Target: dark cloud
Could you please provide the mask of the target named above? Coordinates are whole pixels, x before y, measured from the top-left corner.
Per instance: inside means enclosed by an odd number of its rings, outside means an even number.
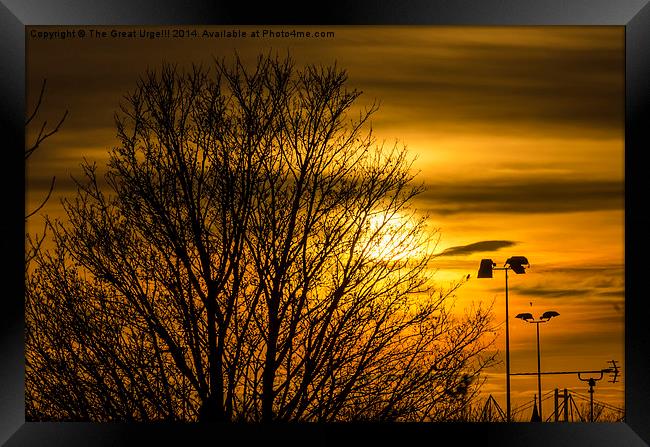
[[[564,273],[572,275],[605,277],[610,276],[614,277],[620,281],[621,274],[624,270],[624,265],[613,263],[610,264],[575,266],[561,266],[559,267],[551,265],[543,266],[542,267],[536,266],[536,270],[540,273]]]
[[[584,296],[593,293],[591,289],[566,288],[557,289],[538,287],[511,287],[510,289],[518,294],[537,297],[543,297],[556,298],[580,296]]]
[[[594,346],[599,346],[603,357],[603,367],[608,359],[615,355],[615,351],[624,346],[621,342],[623,337],[619,327],[623,325],[623,319],[619,316],[614,317],[613,315],[599,321],[599,324],[594,324],[591,330],[584,330],[580,332],[571,332],[570,334],[554,333],[550,331],[546,331],[545,337],[547,341],[545,345],[544,350],[549,356],[560,355],[565,351],[569,357],[574,353],[582,353],[589,352],[594,353]],[[582,357],[576,355],[576,359]]]
[[[494,240],[492,241],[482,241],[462,246],[456,246],[448,248],[442,252],[439,256],[468,255],[477,252],[494,251],[503,248],[513,246],[517,242],[501,240]]]
[[[553,288],[541,286],[514,286],[509,288],[519,294],[532,297],[549,298],[582,297],[589,296],[589,299],[600,304],[605,303],[616,304],[623,301],[620,299],[624,297],[624,290],[619,289],[608,291],[602,291],[597,288],[588,286],[580,288]]]
[[[625,290],[623,289],[617,289],[615,290],[611,290],[598,292],[598,295],[608,297],[624,297],[625,295]]]
[[[426,121],[433,127],[462,123],[465,127],[464,132],[483,131],[487,126],[506,134],[523,127],[530,131],[543,132],[553,128],[555,132],[575,134],[577,128],[581,134],[621,133],[623,124],[624,110],[624,64],[623,35],[619,32],[604,32],[599,36],[593,35],[591,45],[574,45],[563,31],[553,32],[549,31],[548,38],[517,45],[505,39],[497,38],[468,42],[460,38],[455,41],[431,42],[426,47],[410,46],[391,58],[392,64],[400,69],[394,71],[388,68],[385,76],[377,77],[372,69],[366,69],[358,81],[372,94],[379,92],[387,105],[397,106],[394,114],[389,108],[385,121],[407,126]],[[531,37],[525,30],[513,30],[512,39]],[[377,57],[377,70],[382,59]]]
[[[436,214],[453,214],[466,212],[481,213],[555,213],[585,211],[616,210],[624,208],[624,182],[589,180],[584,181],[574,180],[550,179],[527,182],[516,180],[510,182],[502,181],[492,183],[482,182],[429,185],[426,192],[419,197],[424,202],[423,207]]]

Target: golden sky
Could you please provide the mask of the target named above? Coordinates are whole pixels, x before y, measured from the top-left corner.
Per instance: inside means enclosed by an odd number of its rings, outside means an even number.
[[[298,65],[335,63],[349,72],[349,86],[363,91],[359,106],[378,100],[381,108],[372,121],[376,136],[387,143],[402,142],[417,159],[414,167],[429,189],[417,202],[418,210],[429,214],[431,227],[440,229],[436,278],[441,286],[471,273],[472,278],[459,292],[458,309],[473,301],[493,302],[497,324],[505,321],[503,271],[490,280],[474,278],[481,258],[491,258],[501,266],[510,255],[525,255],[532,265],[525,275],[509,274],[511,372],[537,372],[535,326],[513,318],[522,311],[538,315],[552,309],[561,315],[540,327],[543,371],[600,370],[613,358],[624,367],[624,27],[292,27],[221,26],[217,27],[184,27],[201,31],[262,30],[334,31],[334,37],[316,38],[281,37],[111,38],[112,27],[75,27],[86,31],[86,38],[31,38],[31,32],[66,30],[62,27],[28,27],[27,50],[28,111],[33,106],[44,77],[49,85],[37,122],[53,122],[67,109],[70,114],[60,132],[46,142],[27,165],[27,209],[34,209],[45,195],[52,176],[58,177],[53,197],[40,214],[61,215],[60,199],[73,191],[70,175],[80,175],[79,164],[84,157],[102,164],[116,140],[113,117],[120,100],[146,68],[157,68],[162,62],[211,64],[212,57],[231,57],[236,50],[244,60],[252,61],[260,52],[290,53]],[[536,377],[512,377],[512,408],[531,400],[537,388]],[[574,375],[544,376],[543,393],[565,387],[586,395],[587,386]],[[595,398],[622,407],[624,380],[613,385],[605,378],[596,385]],[[505,410],[504,365],[488,371],[484,392],[493,394]],[[29,230],[40,231],[42,219],[32,218]],[[91,37],[90,30],[108,31],[108,38]],[[503,353],[506,345],[502,334],[494,347]],[[547,416],[554,405],[547,399],[543,410]],[[141,27],[122,27],[137,33]]]

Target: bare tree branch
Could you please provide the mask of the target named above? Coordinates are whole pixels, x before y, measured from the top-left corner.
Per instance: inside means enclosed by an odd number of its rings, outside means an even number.
[[[25,148],[25,163],[29,158],[43,142],[57,132],[58,132],[61,126],[68,115],[68,111],[66,110],[56,126],[50,132],[46,131],[47,121],[43,122],[35,143]],[[42,246],[46,236],[46,227],[41,236],[33,238],[27,235],[27,241],[25,255],[25,269],[27,270],[29,264],[37,255]],[[47,79],[44,79],[41,88],[36,105],[32,113],[26,120],[25,125],[26,129],[38,113],[41,107],[46,88]],[[25,222],[42,209],[49,200],[53,191],[55,185],[56,177],[53,176],[46,196],[42,202],[33,211],[28,213],[25,217]]]
[[[53,191],[55,185],[56,177],[52,177],[52,180],[46,196],[39,206],[33,211],[25,217],[26,220],[33,216],[34,215],[43,208],[44,205],[46,204],[50,197]]]

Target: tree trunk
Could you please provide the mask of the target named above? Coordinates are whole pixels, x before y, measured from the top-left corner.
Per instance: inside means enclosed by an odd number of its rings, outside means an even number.
[[[208,345],[209,369],[209,396],[203,403],[199,413],[199,419],[203,422],[225,422],[225,414],[223,404],[223,381],[222,360],[220,351],[217,345],[217,333],[214,304],[215,298],[213,294],[209,294],[206,308],[207,312]]]
[[[277,314],[277,309],[274,305],[274,308],[269,308],[269,330],[262,385],[262,418],[263,422],[271,422],[274,418],[273,408],[274,398],[275,367],[277,351],[277,345],[279,329],[279,324]]]

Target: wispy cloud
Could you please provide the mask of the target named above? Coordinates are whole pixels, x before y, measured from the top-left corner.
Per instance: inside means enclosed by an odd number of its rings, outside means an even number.
[[[566,212],[612,210],[624,208],[624,182],[605,180],[574,180],[552,179],[527,182],[518,179],[511,181],[501,181],[493,183],[480,181],[461,183],[446,183],[430,184],[426,192],[420,196],[423,206],[431,212],[444,215],[463,213],[561,213]]]
[[[598,284],[593,285],[595,286],[600,285],[605,287],[609,287],[615,284],[609,276],[615,277],[617,281],[621,281],[622,276],[624,269],[624,265],[617,263],[607,263],[603,264],[596,264],[575,266],[568,266],[564,265],[558,266],[549,264],[547,265],[536,265],[536,270],[540,273],[563,273],[571,275],[575,275],[598,278]]]
[[[529,296],[542,297],[556,298],[578,296],[584,296],[593,292],[591,289],[583,288],[561,288],[561,289],[538,287],[511,287],[511,290],[523,295]]]
[[[492,240],[488,241],[482,241],[466,245],[450,247],[443,251],[439,256],[444,256],[465,255],[479,252],[494,251],[499,249],[516,245],[516,242],[504,240]]]
[[[601,304],[611,298],[623,298],[625,293],[623,289],[602,290],[601,288],[589,286],[568,288],[564,287],[551,287],[540,285],[538,286],[513,286],[509,289],[521,295],[544,298],[558,298],[581,297],[588,296],[592,299],[598,299]],[[610,303],[618,303],[620,299],[615,299]],[[501,289],[495,288],[495,292]]]
[[[538,30],[531,29],[512,31],[469,29],[460,34],[448,35],[443,31],[436,33],[434,38],[429,41],[413,39],[407,44],[365,48],[365,58],[374,58],[376,62],[366,61],[367,69],[361,73],[363,85],[374,91],[381,91],[383,98],[409,106],[390,111],[387,118],[404,127],[425,121],[430,125],[461,125],[464,133],[476,131],[479,124],[504,133],[525,127],[527,131],[542,134],[550,129],[567,134],[575,134],[578,127],[581,135],[602,133],[619,134],[623,119],[624,79],[623,75],[624,59],[623,48],[624,36],[620,30],[602,29],[581,35],[570,29],[556,30],[541,36]],[[386,67],[385,58],[388,53],[398,70],[393,71]],[[374,74],[381,67],[386,76],[378,77]]]

